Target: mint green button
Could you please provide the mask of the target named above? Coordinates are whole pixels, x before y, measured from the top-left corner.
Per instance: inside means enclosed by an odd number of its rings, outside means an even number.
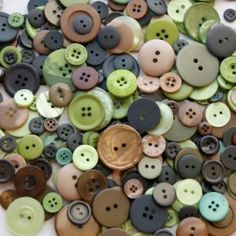
[[[86,132],[83,136],[82,141],[83,144],[86,144],[96,148],[97,144],[100,134],[96,132],[92,131],[90,131]]]
[[[14,96],[15,104],[16,102],[17,106],[22,107],[27,107],[31,105],[34,99],[34,95],[33,94],[30,90],[26,89],[21,89],[17,91]]]
[[[72,162],[72,153],[70,149],[64,147],[59,149],[58,149],[56,153],[56,157],[55,157],[58,164],[62,165],[63,166],[68,164]]]
[[[227,81],[235,84],[236,82],[236,57],[228,57],[224,59],[221,63],[220,68],[220,72],[223,78]]]
[[[95,148],[89,145],[81,145],[74,150],[73,155],[73,162],[76,167],[81,170],[86,171],[84,170],[89,170],[93,168],[97,165],[98,161],[98,154]]]
[[[224,79],[221,75],[218,75],[217,80],[219,87],[223,89],[224,90],[228,90],[232,89],[233,86],[234,85]]]
[[[59,0],[60,3],[66,7],[69,7],[70,5],[79,3],[86,4],[90,1],[88,0]]]
[[[30,197],[22,197],[15,200],[11,203],[7,209],[6,214],[6,220],[9,231],[13,234],[17,236],[34,236],[39,232],[43,225],[45,216],[43,208],[41,204],[36,200]]]
[[[63,206],[63,201],[62,197],[57,193],[55,192],[51,192],[47,194],[46,194],[44,198],[43,199],[43,206],[45,210],[46,211],[50,213],[55,213],[59,211]]]
[[[218,222],[224,219],[228,213],[229,207],[227,199],[222,194],[215,192],[209,192],[211,193],[206,193],[201,199],[199,203],[199,210],[201,215],[207,220],[211,222]]]
[[[12,13],[8,18],[8,22],[11,27],[16,28],[20,28],[24,23],[25,19],[23,15],[21,13],[15,12],[16,13]]]

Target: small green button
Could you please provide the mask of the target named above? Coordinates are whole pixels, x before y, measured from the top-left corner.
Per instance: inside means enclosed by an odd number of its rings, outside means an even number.
[[[19,49],[13,46],[7,46],[2,49],[0,53],[0,61],[1,65],[5,68],[8,68],[13,65],[21,62],[22,58],[22,57],[21,53]],[[10,64],[6,62],[5,57],[7,57],[8,61],[8,62],[12,62]]]
[[[220,72],[223,78],[227,81],[235,84],[236,82],[236,57],[228,57],[224,59],[221,63],[220,68]]]
[[[12,13],[8,18],[8,22],[11,27],[15,28],[19,28],[23,25],[25,20],[24,16],[20,13],[16,12],[17,13]]]
[[[218,75],[217,80],[219,87],[223,89],[224,90],[228,90],[232,89],[233,86],[234,85],[224,79],[221,75]]]
[[[172,209],[168,209],[168,216],[167,221],[165,225],[167,227],[172,227],[178,224],[178,220],[179,221],[177,213],[173,210]]]
[[[32,92],[30,90],[26,89],[20,89],[22,90],[18,90],[15,94],[14,96],[15,104],[16,102],[17,106],[22,107],[27,107],[31,105],[34,100],[34,96]]]
[[[55,192],[51,192],[47,194],[46,194],[44,198],[43,199],[43,206],[45,210],[46,211],[50,213],[55,213],[59,211],[63,206],[63,201],[62,197],[57,193]]]
[[[72,153],[70,149],[66,148],[61,148],[57,150],[56,155],[56,160],[58,163],[59,164],[63,166],[68,164],[72,162]]]

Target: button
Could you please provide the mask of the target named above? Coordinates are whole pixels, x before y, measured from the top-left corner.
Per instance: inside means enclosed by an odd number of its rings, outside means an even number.
[[[21,51],[22,59],[22,63],[31,64],[35,57],[34,51],[31,49],[22,49]]]
[[[217,222],[223,220],[226,216],[228,212],[229,208],[229,206],[227,200],[223,195],[216,192],[209,192],[211,193],[206,193],[201,199],[199,203],[199,210],[201,215],[207,220],[211,222]]]
[[[15,170],[13,165],[10,161],[1,159],[0,162],[0,183],[4,183],[8,182],[12,180],[15,174]]]
[[[232,170],[236,170],[235,165],[236,160],[235,151],[236,147],[234,146],[229,146],[225,148],[221,154],[221,160],[224,166],[229,169]]]
[[[155,236],[174,236],[175,235],[173,231],[168,228],[162,228],[164,229],[157,230],[154,235]]]
[[[63,37],[60,32],[56,31],[50,31],[45,35],[44,39],[44,43],[46,47],[52,50],[56,50],[60,48],[63,44]]]
[[[45,15],[44,17],[44,12],[43,10],[38,8],[33,8],[35,9],[30,10],[28,16],[29,23],[35,28],[41,28],[46,22]]]
[[[15,93],[14,98],[16,105],[20,107],[27,107],[31,105],[34,99],[34,95],[33,94],[30,90],[26,89],[21,89],[19,90]]]
[[[141,197],[134,200],[130,208],[130,218],[132,223],[135,227],[137,229],[142,232],[149,233],[153,233],[159,229],[164,226],[164,225],[167,221],[167,208],[160,207],[154,200],[152,196],[150,195],[142,195]],[[153,222],[157,222],[154,225]]]
[[[230,8],[229,8],[225,10],[223,14],[224,19],[228,22],[234,22],[232,21],[236,20],[236,11],[234,9]]]
[[[0,196],[0,202],[1,206],[5,209],[7,209],[10,204],[16,199],[19,197],[19,196],[15,190],[9,189],[4,191],[3,191]]]
[[[213,191],[223,194],[227,191],[225,182],[222,180],[221,182],[214,184],[212,184],[212,187]]]
[[[44,42],[44,39],[47,34],[50,31],[46,30],[41,30],[40,32],[39,30],[33,39],[33,46],[36,51],[41,54],[46,54],[46,55],[50,53],[52,51],[48,48],[47,48]]]
[[[62,140],[63,141],[67,141],[67,140],[72,134],[76,132],[74,127],[68,123],[63,123],[65,124],[61,124],[60,127],[59,125],[56,131],[58,138]]]
[[[151,94],[157,92],[160,86],[159,78],[158,80],[157,78],[145,75],[142,75],[138,77],[138,87],[141,92],[149,94],[149,93]]]
[[[45,129],[44,128],[44,121],[42,117],[38,117],[34,118],[30,121],[29,126],[30,132],[33,134],[39,135],[43,133]]]
[[[165,74],[161,76],[160,81],[160,86],[162,90],[169,93],[173,93],[179,90],[182,84],[182,80],[177,74],[170,72],[169,73],[165,73]]]
[[[82,137],[80,133],[78,132],[77,132],[73,134],[67,139],[67,143],[66,144],[68,148],[72,151],[74,151],[82,142]]]
[[[162,15],[166,14],[167,10],[167,7],[165,1],[161,0],[148,0],[147,3],[148,7],[152,10],[151,11],[158,15]]]
[[[234,194],[236,195],[236,184],[235,186],[236,174],[234,173],[230,175],[229,175],[227,183],[227,187],[228,186],[230,191]]]
[[[144,187],[142,182],[138,179],[128,179],[130,180],[126,181],[123,187],[124,188],[124,192],[128,198],[133,199],[135,199],[139,197],[143,194],[144,190]]]
[[[9,153],[13,152],[16,148],[17,145],[16,140],[14,137],[10,136],[4,136],[0,138],[0,147],[1,151],[8,153]]]
[[[40,168],[43,173],[46,180],[47,180],[51,177],[53,170],[52,172],[52,167],[51,163],[47,160],[43,158],[39,158],[37,159],[32,162],[31,161],[31,165],[35,166]]]
[[[98,141],[97,148],[98,153],[101,160],[105,165],[112,169],[119,170],[123,170],[128,169],[134,166],[140,159],[142,154],[141,141],[140,135],[132,127],[125,125],[114,125],[107,128],[101,135]]]
[[[189,42],[183,39],[178,39],[180,40],[175,41],[173,45],[173,48],[176,55],[178,55],[178,54],[182,48],[183,48],[190,43],[187,43]]]
[[[181,148],[179,144],[175,142],[168,142],[165,149],[165,152],[164,152],[167,158],[173,160],[174,160],[179,151],[181,151]]]
[[[25,159],[20,155],[16,153],[12,153],[8,154],[3,158],[8,161],[14,166],[15,172],[16,172],[27,165]]]
[[[70,149],[66,148],[61,148],[57,150],[56,155],[55,157],[58,164],[63,165],[63,166],[68,164],[72,162],[72,153]]]
[[[19,49],[13,46],[7,46],[2,49],[0,55],[0,60],[1,64],[4,68],[8,68],[14,64],[19,63],[21,62],[22,58],[22,56]]]
[[[96,1],[91,4],[91,5],[97,12],[100,16],[101,20],[103,20],[108,16],[109,12],[108,13],[108,8],[107,4],[102,1]]]
[[[229,210],[226,216],[222,221],[213,223],[214,226],[218,228],[227,228],[225,227],[229,226],[233,219],[233,212],[231,208],[229,208]]]
[[[197,217],[198,219],[199,215],[198,210],[196,207],[192,206],[186,206],[182,207],[179,211],[179,217],[181,221],[185,219],[186,218],[193,217]]]
[[[235,82],[236,74],[236,65],[235,67],[236,61],[235,57],[228,57],[224,59],[221,63],[220,68],[220,72],[224,79],[229,82],[233,83]]]
[[[147,3],[143,1],[139,0],[133,0],[131,1],[127,4],[126,9],[125,8],[127,14],[131,17],[135,19],[139,19],[143,18],[146,14],[148,9]]]
[[[220,147],[219,141],[215,136],[211,135],[207,135],[203,137],[202,137],[199,142],[199,147],[202,152],[207,155],[213,155],[217,153],[219,151]]]
[[[115,18],[124,15],[118,11],[122,11],[124,10],[126,6],[125,4],[121,4],[112,0],[108,0],[108,5],[111,10],[114,10],[114,12],[111,12],[107,17],[105,21],[105,24],[107,24]]]
[[[108,229],[101,233],[100,236],[114,236],[112,235],[121,236],[129,236],[129,234],[125,231],[119,228],[111,228],[113,229]]]
[[[211,134],[212,130],[212,126],[206,121],[202,121],[198,126],[198,132],[202,135],[207,135]]]
[[[24,30],[23,29],[19,35],[19,40],[18,38],[19,42],[19,45],[23,46],[21,47],[32,48],[32,40],[29,36],[28,38],[28,35],[25,29]]]
[[[63,204],[63,200],[62,198],[58,193],[54,192],[49,192],[51,193],[46,194],[43,199],[43,206],[46,211],[50,213],[55,213],[57,212],[62,208]]]
[[[78,194],[77,187],[77,183],[78,179],[82,173],[80,170],[78,170],[72,163],[65,166],[60,169],[56,179],[56,187],[61,196],[65,199],[71,201],[75,200],[80,199],[80,195]]]
[[[20,169],[16,174],[13,181],[16,189],[19,195],[23,196],[27,196],[34,197],[38,196],[45,190],[46,186],[46,180],[44,174],[39,167],[38,167],[30,165]]]
[[[126,221],[128,217],[129,209],[129,202],[128,200],[121,190],[114,188],[110,188],[112,189],[106,189],[97,194],[93,202],[93,213],[98,222],[103,225],[107,227],[115,227],[120,225]],[[116,217],[111,217],[111,214],[116,214]]]
[[[29,11],[37,7],[41,6],[45,6],[47,2],[47,0],[30,0],[27,5],[27,10]]]
[[[160,76],[170,71],[175,61],[175,54],[171,46],[167,43],[162,40],[154,39],[143,44],[139,51],[138,55],[138,59],[140,66],[145,73],[151,76]]]
[[[30,197],[21,197],[12,202],[7,209],[6,214],[6,220],[8,228],[12,234],[17,235],[23,235],[27,236],[31,235],[35,235],[39,232],[43,225],[45,216],[43,208],[40,203],[36,200]]]
[[[43,125],[45,130],[49,132],[53,132],[57,130],[58,126],[58,123],[56,119],[54,118],[48,118],[44,120]]]

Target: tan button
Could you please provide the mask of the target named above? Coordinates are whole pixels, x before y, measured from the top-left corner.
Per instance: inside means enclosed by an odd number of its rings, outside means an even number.
[[[142,142],[143,150],[144,154],[150,157],[157,157],[161,155],[165,150],[166,146],[166,142],[163,136],[161,135],[150,135],[150,134],[143,137]]]
[[[58,129],[58,121],[54,118],[48,118],[44,120],[44,126],[45,130],[49,132],[52,132],[56,131],[57,127]]]
[[[59,172],[57,176],[56,185],[56,187],[58,191],[62,196],[64,198],[71,201],[80,199],[81,198],[77,190],[77,183],[78,179],[82,173],[80,170],[78,170],[72,163],[63,167]]]
[[[101,135],[98,141],[97,148],[100,158],[105,165],[112,169],[122,170],[126,170],[132,167],[140,160],[142,153],[141,142],[141,138],[139,134],[136,130],[129,126],[125,125],[114,125],[107,128]]]
[[[70,88],[67,84],[63,83],[57,83],[52,86],[49,91],[49,98],[52,103],[56,106],[59,107],[63,107],[67,106],[70,102],[73,96],[73,95]]]
[[[105,230],[104,232],[99,235],[101,236],[128,236],[130,235],[123,230],[119,228],[113,228],[111,229]]]
[[[100,227],[98,223],[96,222],[92,216],[90,218],[88,222],[81,227],[77,226],[79,225],[72,224],[69,220],[67,216],[67,210],[68,206],[66,206],[58,213],[55,219],[55,229],[58,236],[96,236],[98,235],[100,231]]]
[[[9,208],[8,207],[11,203],[12,202],[19,197],[18,193],[14,190],[8,189],[10,190],[7,190],[3,191],[1,195],[0,196],[0,202],[1,206],[5,209]]]
[[[173,100],[167,100],[165,103],[170,107],[173,113],[173,114],[177,114],[178,112],[179,106],[177,102]]]
[[[208,236],[209,234],[206,224],[200,219],[195,217],[188,217],[181,221],[180,224],[179,224],[176,232],[176,236],[190,236],[190,235]]]
[[[132,179],[128,180],[124,185],[123,188],[124,188],[124,192],[128,198],[133,199],[134,199],[141,196],[143,194],[144,188],[143,183],[138,179]]]
[[[14,99],[10,98],[12,99],[7,99],[0,103],[0,118],[1,116],[0,123],[0,128],[7,130],[13,130],[19,128],[26,122],[28,118],[29,112],[27,108],[19,108],[15,103]]]
[[[160,81],[160,86],[163,91],[169,93],[173,93],[178,91],[181,87],[182,83],[182,79],[176,74],[172,72],[168,72],[161,76]]]
[[[130,205],[129,201],[122,191],[123,190],[121,190],[117,188],[109,188],[111,189],[106,189],[97,194],[94,200],[93,205],[93,214],[97,221],[102,225],[108,227],[115,227],[119,226],[124,223],[127,219],[129,214],[129,209]]]
[[[212,130],[212,126],[206,121],[202,121],[198,126],[198,132],[202,135],[207,135],[211,134]]]
[[[11,162],[12,164],[15,168],[15,173],[19,171],[18,170],[26,166],[27,164],[24,158],[20,155],[16,153],[12,153],[7,155],[3,158]]]
[[[191,127],[196,126],[202,121],[203,115],[203,111],[201,107],[201,106],[194,102],[186,102],[180,105],[182,106],[179,107],[178,116],[180,121],[185,125]]]
[[[228,178],[228,185],[231,192],[236,195],[236,173],[231,174]]]
[[[117,3],[112,0],[108,0],[108,5],[112,10],[117,11],[123,11],[125,9],[126,5],[125,4],[121,4]]]
[[[91,170],[84,173],[79,177],[78,182],[78,191],[81,197],[86,201],[90,203],[93,200],[94,196],[102,190],[106,188],[107,188],[107,180],[105,176],[99,171],[95,170]]]
[[[139,19],[143,18],[146,14],[148,9],[146,2],[143,0],[131,0],[127,5],[125,11],[126,9],[126,13],[131,17],[135,19]]]
[[[160,76],[170,71],[174,64],[175,60],[175,54],[172,47],[166,42],[162,40],[156,39],[149,41],[142,45],[138,55],[138,60],[141,67],[144,72],[149,75],[154,76]]]
[[[37,33],[36,35],[33,39],[33,46],[36,51],[40,54],[45,54],[45,55],[49,54],[52,50],[48,49],[44,43],[44,39],[46,35],[49,31],[47,30],[42,30],[38,32]]]
[[[138,87],[141,92],[147,93],[150,94],[148,93],[153,93],[157,91],[158,91],[158,90],[160,86],[160,80],[157,78],[145,75],[140,75],[138,78]]]

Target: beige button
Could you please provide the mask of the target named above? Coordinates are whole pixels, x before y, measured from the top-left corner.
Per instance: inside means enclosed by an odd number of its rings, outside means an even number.
[[[20,169],[26,166],[27,164],[24,158],[20,155],[16,153],[11,153],[7,155],[3,158],[5,159],[12,163],[12,164],[15,168],[15,173]]]
[[[181,87],[182,83],[182,79],[176,74],[172,72],[168,72],[161,76],[160,81],[160,86],[163,91],[169,93],[173,93],[178,91]]]
[[[126,182],[125,183],[123,189],[124,187],[124,192],[128,198],[129,197],[130,199],[134,199],[141,196],[143,194],[144,188],[143,183],[138,179],[131,179]]]
[[[138,78],[138,87],[141,92],[147,93],[150,94],[148,93],[153,93],[157,91],[158,91],[158,90],[160,86],[160,82],[158,78],[153,77],[146,75],[140,75]]]

